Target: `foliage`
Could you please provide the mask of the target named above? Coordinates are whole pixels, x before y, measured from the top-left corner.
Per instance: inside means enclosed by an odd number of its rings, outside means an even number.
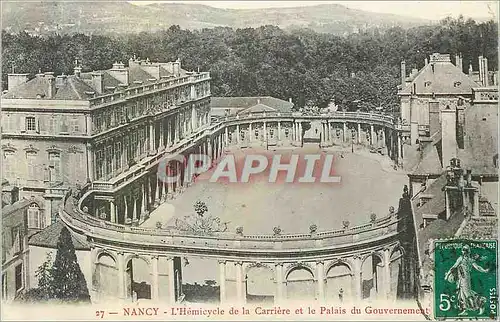
[[[34,302],[53,300],[64,302],[89,302],[90,298],[85,279],[77,261],[75,250],[68,230],[65,226],[61,231],[57,245],[57,254],[53,262],[51,253],[47,254],[46,261],[39,266],[35,274],[38,279],[38,287],[30,290],[24,294],[20,299],[21,301]]]
[[[201,217],[208,211],[208,208],[205,202],[201,201],[197,201],[194,205],[195,212]]]
[[[89,301],[90,298],[84,275],[81,270],[78,263],[74,247],[69,230],[65,227],[63,227],[57,245],[57,251],[55,260],[51,268],[51,282],[49,286],[50,294],[53,298],[64,301],[71,302]]]
[[[169,61],[180,58],[184,69],[208,71],[212,74],[212,96],[246,96],[267,95],[285,99],[292,98],[296,108],[310,107],[325,108],[332,100],[343,110],[370,110],[381,107],[387,111],[398,111],[397,87],[400,83],[400,60],[405,59],[408,70],[423,67],[424,58],[435,52],[455,54],[462,53],[465,72],[470,64],[478,71],[478,56],[483,55],[489,59],[489,66],[498,66],[497,46],[498,42],[497,22],[491,21],[478,23],[471,19],[460,17],[456,19],[447,18],[436,25],[405,29],[394,27],[383,31],[375,28],[341,37],[330,34],[323,34],[304,29],[288,32],[274,26],[236,29],[221,27],[189,31],[174,25],[163,31],[110,36],[77,34],[69,35],[54,35],[45,37],[31,36],[24,32],[17,34],[2,33],[2,70],[35,74],[40,70],[71,74],[75,57],[81,61],[84,71],[110,68],[115,61],[127,62],[133,55],[155,61]],[[4,72],[3,83],[8,78]]]

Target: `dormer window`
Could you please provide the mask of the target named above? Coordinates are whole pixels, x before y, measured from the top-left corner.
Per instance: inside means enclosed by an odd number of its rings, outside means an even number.
[[[431,81],[427,81],[425,82],[424,83],[425,88],[426,87],[430,87],[431,83]]]
[[[461,82],[457,81],[455,82],[454,83],[454,87],[458,87],[461,86]]]

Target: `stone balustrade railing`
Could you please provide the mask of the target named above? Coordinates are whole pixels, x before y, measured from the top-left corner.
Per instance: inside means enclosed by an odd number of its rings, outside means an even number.
[[[210,79],[210,74],[205,72],[194,75],[188,75],[181,77],[173,79],[161,79],[154,83],[150,84],[141,85],[128,88],[121,91],[105,95],[101,95],[95,98],[90,99],[90,107],[103,105],[107,103],[115,103],[120,100],[124,100],[126,98],[132,98],[138,95],[146,92],[150,93],[154,93],[156,91],[161,91],[170,88],[189,83],[195,83],[204,80]]]
[[[266,252],[272,251],[277,252],[303,252],[345,247],[353,244],[377,242],[392,238],[399,233],[399,228],[400,219],[396,213],[380,218],[366,224],[334,230],[307,234],[247,235],[227,232],[214,233],[210,235],[193,235],[172,229],[144,228],[113,223],[90,216],[81,210],[82,202],[95,191],[89,190],[78,201],[68,194],[65,198],[60,213],[61,219],[69,226],[76,230],[95,238],[112,242],[126,243],[140,247],[147,245],[154,247],[190,248],[194,251],[218,253],[222,250],[247,254],[257,252],[264,256]]]
[[[318,114],[308,114],[296,112],[285,113],[275,112],[266,112],[262,113],[253,113],[242,115],[231,115],[223,118],[224,121],[231,121],[255,119],[263,119],[270,118],[268,119],[281,118],[290,118],[302,120],[321,119],[331,119],[329,118],[338,119],[344,121],[372,121],[385,123],[388,126],[395,127],[396,123],[395,119],[391,116],[377,113],[359,112],[333,112]]]

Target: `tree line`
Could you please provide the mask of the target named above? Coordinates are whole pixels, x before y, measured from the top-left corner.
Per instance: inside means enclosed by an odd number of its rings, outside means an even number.
[[[238,29],[222,27],[198,30],[186,30],[174,25],[164,31],[111,36],[75,34],[71,35],[32,36],[26,33],[12,34],[2,31],[2,66],[3,70],[2,81],[5,86],[8,72],[33,73],[49,71],[71,74],[74,66],[74,60],[78,58],[84,70],[108,69],[116,61],[127,62],[133,55],[153,61],[170,61],[180,58],[184,69],[206,71],[212,74],[212,96],[245,96],[268,95],[284,99],[292,98],[297,107],[325,107],[332,101],[345,110],[369,110],[379,107],[389,110],[398,109],[397,86],[400,82],[400,60],[405,59],[408,73],[412,68],[423,68],[425,58],[435,52],[450,53],[453,61],[456,53],[462,53],[465,73],[470,63],[478,71],[478,56],[483,55],[489,59],[489,67],[498,66],[497,50],[498,40],[497,23],[493,21],[479,22],[461,17],[456,19],[448,18],[435,25],[405,29],[394,27],[382,32],[375,28],[343,37],[319,33],[306,29],[286,31],[274,26]]]

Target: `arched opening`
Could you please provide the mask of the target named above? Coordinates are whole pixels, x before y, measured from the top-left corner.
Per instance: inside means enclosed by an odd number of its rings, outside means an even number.
[[[303,267],[296,267],[289,272],[286,277],[286,286],[287,298],[290,300],[310,300],[315,299],[315,286],[313,273],[307,268]]]
[[[376,298],[383,288],[382,282],[383,274],[382,259],[376,254],[371,254],[365,258],[362,264],[361,273],[361,278],[362,286],[361,284],[362,296],[363,299],[368,298],[372,299]]]
[[[127,262],[126,271],[128,278],[129,283],[127,283],[127,293],[134,299],[151,299],[151,272],[150,267],[147,261],[139,257],[133,257]]]
[[[251,268],[247,271],[246,278],[246,292],[247,290],[246,298],[248,303],[273,303],[276,286],[273,271],[269,267],[263,266],[256,266]]]
[[[403,257],[403,253],[402,249],[398,247],[392,253],[390,257],[390,290],[389,295],[392,300],[398,299],[404,297],[404,282]]]
[[[93,285],[95,290],[97,290],[99,294],[103,296],[118,297],[118,268],[116,267],[116,263],[113,257],[106,253],[102,253],[98,255],[96,267],[96,271],[94,275]]]
[[[340,263],[336,263],[329,268],[326,274],[326,290],[325,294],[328,302],[341,302],[347,299],[351,299],[352,297],[353,284],[352,273],[348,265],[338,262]]]

